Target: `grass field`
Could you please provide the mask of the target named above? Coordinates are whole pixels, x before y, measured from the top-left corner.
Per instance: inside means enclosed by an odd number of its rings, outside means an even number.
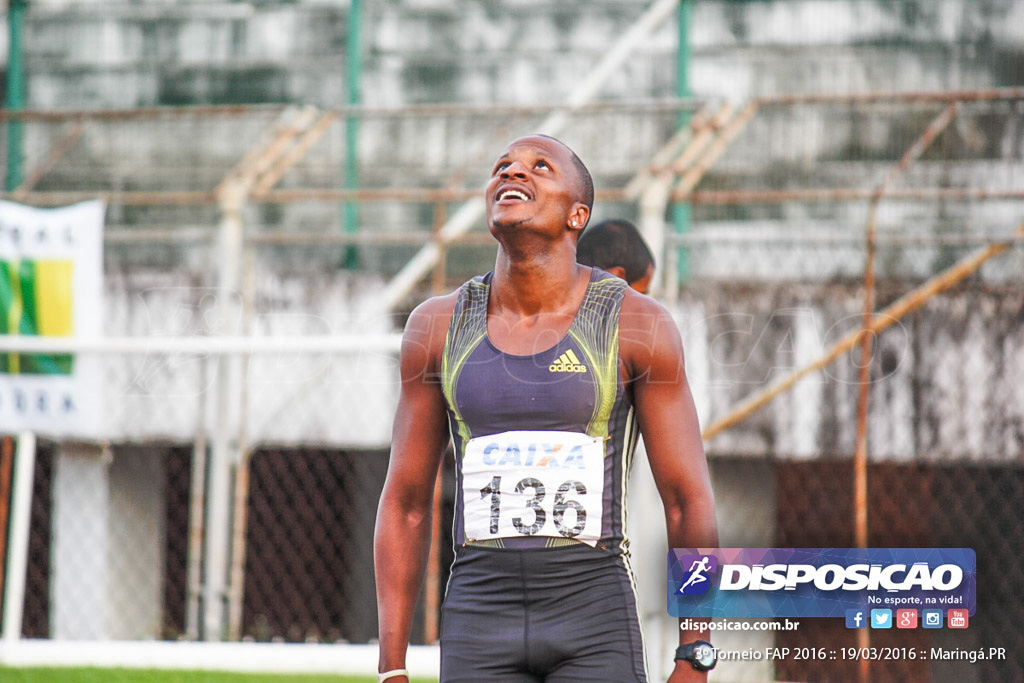
[[[317,675],[303,674],[267,674],[233,673],[206,671],[185,671],[85,668],[10,668],[0,667],[0,683],[375,683],[375,677]],[[436,683],[436,679],[413,678],[411,683]]]

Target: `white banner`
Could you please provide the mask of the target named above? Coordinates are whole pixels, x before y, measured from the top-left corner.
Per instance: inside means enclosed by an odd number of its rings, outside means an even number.
[[[102,234],[105,210],[104,202],[96,200],[58,209],[42,209],[0,201],[0,335],[93,338],[100,336],[102,325]],[[95,354],[32,354],[8,352],[0,354],[0,432],[31,431],[51,437],[94,437],[101,431],[101,357]]]

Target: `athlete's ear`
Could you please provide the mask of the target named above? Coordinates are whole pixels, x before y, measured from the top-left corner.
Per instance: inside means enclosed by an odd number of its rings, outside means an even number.
[[[612,266],[608,267],[605,267],[604,270],[617,277],[621,279],[625,280],[625,268],[621,266]]]
[[[590,216],[590,212],[587,206],[581,203],[576,203],[571,210],[567,220],[568,228],[579,233],[585,228]]]

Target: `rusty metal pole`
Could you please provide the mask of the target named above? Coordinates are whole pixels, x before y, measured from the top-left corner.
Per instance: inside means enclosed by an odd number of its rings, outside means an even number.
[[[234,477],[230,564],[228,586],[228,626],[227,637],[229,641],[240,641],[243,636],[243,611],[249,504],[250,460],[252,455],[247,433],[249,414],[249,356],[244,353],[241,357],[241,373],[238,392],[239,412],[236,448],[237,456]],[[255,248],[251,243],[243,245],[242,282],[242,334],[248,337],[252,335],[252,323],[255,295],[256,259]]]
[[[868,542],[867,497],[867,454],[868,404],[870,389],[870,370],[874,333],[870,330],[875,307],[876,295],[875,281],[876,277],[875,266],[878,206],[888,186],[912,164],[931,144],[954,118],[959,102],[952,102],[934,119],[878,186],[872,196],[866,239],[865,288],[862,330],[860,340],[859,390],[857,408],[856,448],[854,461],[855,477],[855,540],[857,547],[867,547]]]
[[[12,198],[19,202],[23,202],[28,193],[42,178],[49,170],[53,168],[74,145],[81,136],[83,129],[82,121],[76,121],[67,133],[54,144],[46,158],[30,173],[12,193]]]
[[[5,435],[0,437],[0,613],[2,615],[4,590],[6,586],[6,569],[7,547],[12,486],[13,480],[14,452],[14,437]]]
[[[868,409],[874,334],[870,329],[876,302],[876,271],[875,267],[878,207],[885,189],[917,159],[952,120],[957,110],[958,102],[952,102],[934,119],[876,189],[872,197],[865,243],[866,253],[864,288],[863,324],[860,339],[860,363],[859,367],[856,436],[856,446],[854,460],[854,531],[856,547],[867,548],[869,543],[868,522]],[[863,657],[860,661],[860,676],[862,683],[870,682],[870,660]],[[860,629],[858,633],[858,644],[862,647],[870,647],[870,629]]]
[[[998,241],[978,250],[920,286],[904,295],[873,316],[868,331],[878,333],[893,325],[903,317],[923,306],[929,299],[949,289],[974,273],[987,261],[1003,253],[1010,248],[1012,241]],[[713,422],[701,432],[702,439],[707,441],[739,423],[758,411],[778,396],[792,388],[803,378],[823,369],[857,346],[864,329],[858,329],[844,336],[818,358],[774,382],[768,387],[749,396],[738,404],[725,416]],[[1024,222],[1010,238],[1015,241],[1024,238]]]
[[[188,640],[197,641],[201,636],[201,629],[203,598],[203,552],[205,529],[206,481],[209,441],[205,421],[209,403],[208,392],[199,390],[196,431],[191,458],[191,478],[190,491],[187,553],[185,634]],[[210,374],[209,357],[202,357],[200,364],[200,387],[207,387]]]

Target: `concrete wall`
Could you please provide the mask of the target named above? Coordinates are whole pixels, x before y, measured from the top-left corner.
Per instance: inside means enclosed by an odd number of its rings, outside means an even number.
[[[881,333],[875,342],[870,403],[869,455],[876,461],[966,459],[1012,461],[1024,454],[1024,404],[1019,380],[1022,363],[1024,300],[1016,286],[1004,290],[955,292],[930,299],[924,307]],[[861,293],[857,287],[807,288],[791,285],[731,286],[717,284],[715,293],[681,302],[675,313],[686,340],[687,362],[702,424],[721,418],[745,398],[824,355],[841,338],[860,324]],[[822,372],[801,380],[793,389],[708,443],[710,453],[771,456],[777,458],[845,457],[853,453],[855,444],[858,351],[842,355]],[[878,295],[879,309],[910,289],[887,286]]]
[[[295,2],[172,2],[157,0],[133,3],[33,0],[25,39],[30,108],[127,107],[160,104],[288,101],[334,106],[344,103],[348,3],[307,0]],[[692,15],[692,91],[699,96],[744,99],[757,94],[978,88],[1023,82],[1024,7],[1012,0],[937,0],[933,2],[869,0],[766,0],[750,2],[695,0]],[[388,106],[427,102],[556,102],[598,60],[611,42],[651,4],[645,0],[480,1],[476,0],[390,0],[365,4],[363,97],[369,105]],[[603,97],[663,97],[675,94],[676,33],[673,21],[658,29],[602,93]]]
[[[381,448],[390,444],[391,426],[397,393],[397,364],[393,353],[369,346],[357,352],[342,354],[311,353],[254,355],[246,361],[245,388],[233,383],[231,405],[240,412],[244,405],[245,436],[249,443],[328,444],[352,448]],[[105,357],[103,397],[107,437],[118,442],[163,439],[191,442],[199,432],[217,430],[217,371],[224,358],[215,354],[151,354]],[[255,336],[343,335],[361,332],[370,334],[393,331],[390,317],[363,315],[360,306],[367,294],[380,287],[378,280],[344,274],[271,277],[256,297],[258,310],[248,322],[243,322],[240,297],[230,303],[229,334],[242,335],[247,326]],[[108,335],[163,337],[198,336],[218,333],[219,292],[212,288],[182,286],[173,274],[135,273],[128,277],[107,278],[106,305],[110,311]]]
[[[878,336],[871,397],[871,454],[878,460],[961,458],[1014,460],[1024,454],[1024,394],[1018,381],[1024,371],[1024,300],[1018,289],[960,292],[940,296]],[[837,341],[860,324],[861,294],[857,285],[730,284],[717,280],[713,285],[691,286],[672,310],[684,336],[689,374],[702,424],[721,418],[745,397],[825,354]],[[371,448],[387,446],[397,391],[397,366],[392,352],[370,348],[354,355],[288,354],[251,358],[245,397],[249,442],[324,444]],[[113,441],[163,439],[191,441],[199,428],[213,426],[214,379],[217,357],[152,355],[107,357],[105,395],[108,437]],[[849,455],[854,450],[857,354],[845,354],[823,372],[801,381],[793,390],[708,444],[711,453],[797,458]],[[389,317],[360,318],[359,302],[379,285],[360,276],[340,272],[330,276],[270,278],[256,293],[258,309],[253,325],[259,335],[342,334],[352,331],[387,332],[393,329]],[[109,334],[158,337],[208,334],[215,292],[205,288],[153,287],[154,279],[138,276],[120,280],[107,291],[108,306],[117,312],[107,329]],[[910,288],[887,284],[878,295],[881,307]]]
[[[105,2],[34,0],[27,15],[24,44],[28,108],[63,109],[223,103],[297,103],[336,108],[346,102],[349,3],[311,0],[292,2]],[[693,0],[691,16],[690,90],[703,102],[742,101],[757,95],[983,88],[1024,84],[1024,7],[1012,0],[763,0],[757,1]],[[559,103],[650,3],[646,0],[481,1],[477,0],[388,0],[364,4],[362,99],[369,106],[390,107],[421,103]],[[871,186],[924,128],[934,111],[878,117],[847,110],[763,110],[733,150],[711,169],[703,188],[793,187],[817,180],[837,186]],[[212,188],[271,122],[255,119],[226,126],[207,121],[171,132],[126,124],[115,130],[90,130],[40,182],[40,189],[174,189]],[[458,162],[438,169],[435,160],[490,158],[501,141],[503,120],[469,120],[464,126],[442,118],[365,123],[360,128],[359,161],[362,186],[435,186],[454,173],[467,173]],[[961,115],[946,137],[954,159],[915,165],[904,180],[926,186],[1019,187],[1024,131],[1019,116]],[[565,135],[591,167],[600,187],[622,186],[671,135],[674,118],[623,116],[578,121]],[[671,98],[676,92],[677,28],[675,18],[658,27],[599,92],[600,100]],[[889,224],[1001,225],[1016,220],[1015,201],[980,216],[978,205],[933,203],[906,203],[885,217]],[[743,224],[763,233],[806,226],[834,235],[844,232],[842,217],[801,203],[788,206],[750,209],[744,219],[767,218],[763,225]],[[282,181],[334,188],[340,184],[346,146],[340,124],[316,144],[317,163]],[[275,230],[319,230],[339,224],[337,207],[287,205],[263,211],[260,220]],[[430,227],[429,206],[363,206],[363,229],[381,231]],[[113,206],[109,223],[128,226],[216,221],[208,213],[174,213],[169,207],[125,209]],[[29,168],[40,165],[62,130],[25,127]],[[728,214],[699,212],[694,217],[712,230],[729,230]],[[388,270],[404,256],[395,251],[370,264]],[[636,207],[617,205],[597,209],[628,216]],[[6,31],[0,33],[0,61],[6,60]],[[458,155],[438,153],[461,144],[467,149]]]

